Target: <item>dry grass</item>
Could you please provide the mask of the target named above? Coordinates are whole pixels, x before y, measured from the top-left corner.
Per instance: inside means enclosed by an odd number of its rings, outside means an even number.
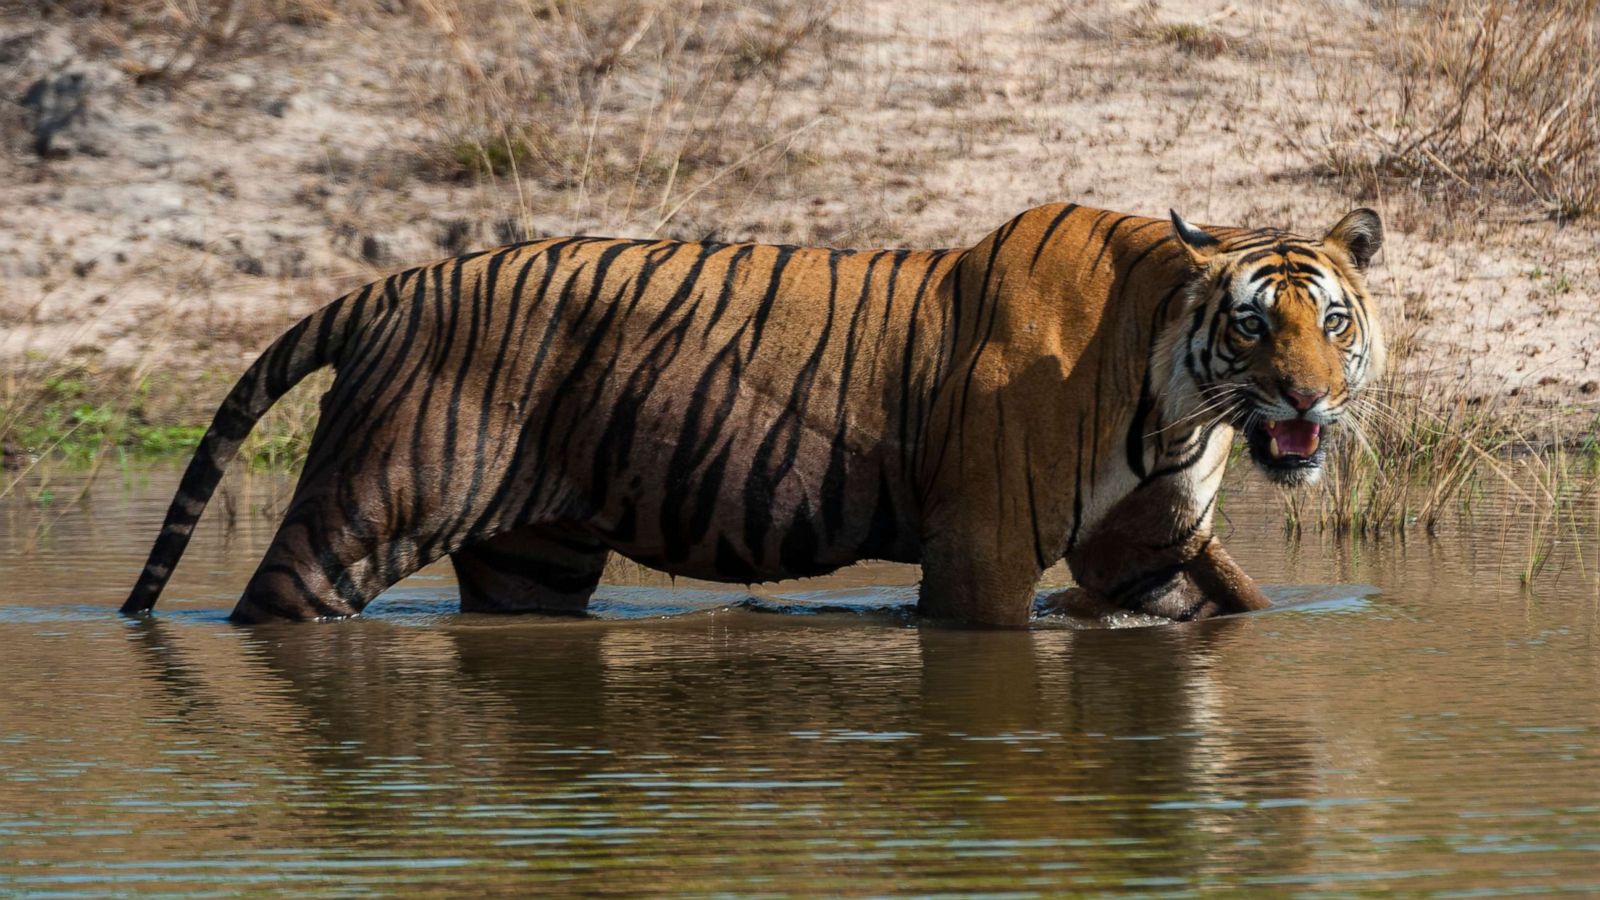
[[[696,0],[505,3],[488,0],[420,0],[406,4],[320,0],[130,0],[116,3],[58,0],[41,10],[41,17],[74,19],[82,50],[113,59],[139,82],[176,90],[246,59],[293,49],[300,29],[331,26],[346,38],[385,45],[396,92],[422,125],[422,135],[395,141],[392,152],[370,162],[388,175],[362,169],[360,177],[392,180],[405,171],[441,181],[479,181],[517,197],[515,221],[495,222],[495,237],[506,242],[537,232],[536,218],[556,212],[572,223],[602,221],[615,230],[652,234],[675,223],[699,236],[716,236],[711,209],[723,212],[764,194],[766,184],[804,170],[810,161],[799,140],[822,119],[786,117],[777,107],[794,58],[799,52],[832,52],[835,0],[741,3]],[[570,208],[553,211],[540,199],[558,195]],[[681,223],[690,203],[703,220]]]
[[[1560,576],[1559,565],[1574,564],[1585,579],[1594,579],[1600,572],[1586,567],[1585,556],[1595,548],[1596,529],[1600,526],[1600,458],[1593,439],[1577,447],[1561,440],[1560,424],[1551,423],[1542,428],[1529,429],[1528,438],[1542,445],[1542,452],[1528,453],[1516,459],[1510,478],[1518,511],[1526,516],[1524,532],[1526,544],[1518,554],[1522,562],[1518,575],[1523,585],[1531,588],[1541,579]],[[1563,543],[1576,552],[1561,553]],[[1553,573],[1550,569],[1553,563],[1559,566]]]
[[[1387,11],[1382,27],[1398,39],[1379,43],[1382,80],[1374,82],[1355,73],[1370,70],[1353,62],[1326,81],[1336,86],[1328,99],[1337,114],[1318,143],[1303,147],[1313,159],[1341,175],[1360,181],[1397,178],[1478,198],[1504,199],[1533,204],[1554,218],[1565,219],[1600,212],[1600,45],[1600,3],[1595,0],[1431,0],[1420,7],[1397,3]]]
[[[1285,490],[1281,495],[1287,529],[1296,536],[1309,529],[1372,538],[1403,536],[1416,529],[1434,535],[1446,513],[1466,507],[1474,498],[1474,487],[1483,477],[1509,478],[1502,457],[1511,445],[1523,446],[1520,409],[1502,407],[1496,398],[1485,399],[1460,378],[1442,379],[1420,370],[1411,359],[1420,349],[1418,335],[1425,318],[1426,297],[1415,294],[1391,309],[1386,326],[1389,363],[1383,377],[1354,405],[1328,449],[1323,479],[1310,490]]]
[[[347,3],[340,0],[44,0],[38,11],[41,18],[70,18],[79,22],[81,45],[92,52],[115,52],[137,83],[179,87],[192,79],[205,76],[223,64],[281,49],[280,27],[336,22],[370,6],[362,0]]]
[[[1184,53],[1204,59],[1212,59],[1228,51],[1230,47],[1229,38],[1209,21],[1166,21],[1162,19],[1159,5],[1154,2],[1146,2],[1129,16],[1128,36],[1134,40],[1170,46]]]
[[[1323,480],[1312,490],[1283,492],[1287,528],[1297,534],[1308,528],[1377,538],[1403,534],[1418,528],[1433,534],[1444,515],[1472,498],[1471,486],[1487,471],[1499,470],[1498,455],[1515,440],[1512,414],[1484,403],[1463,389],[1443,394],[1420,378],[1396,369],[1362,401],[1347,420],[1341,440],[1329,447]]]
[[[448,57],[417,62],[399,73],[432,132],[421,148],[421,171],[439,179],[487,179],[517,194],[521,233],[535,232],[535,195],[565,194],[572,208],[563,211],[571,221],[605,221],[617,229],[653,234],[674,221],[692,199],[702,208],[712,192],[735,204],[778,170],[805,165],[795,143],[816,121],[784,121],[775,108],[790,59],[803,45],[827,46],[832,2],[733,4],[675,0],[650,6],[619,2],[504,4],[475,0],[426,0],[419,7]]]

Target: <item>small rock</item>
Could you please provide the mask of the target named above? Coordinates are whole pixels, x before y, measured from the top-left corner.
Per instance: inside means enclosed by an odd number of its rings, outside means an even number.
[[[21,32],[19,33],[0,37],[0,65],[7,66],[18,66],[27,61],[38,32]]]
[[[362,239],[360,251],[363,259],[374,264],[381,264],[388,261],[391,257],[387,242],[375,235],[367,235]]]
[[[127,127],[126,131],[130,138],[124,141],[125,151],[122,155],[147,168],[156,168],[171,165],[178,157],[171,144],[159,139],[167,133],[164,127],[156,123],[144,122]]]
[[[473,232],[473,223],[467,219],[451,219],[441,222],[441,232],[436,238],[437,245],[451,255],[460,255],[467,252],[468,244]]]
[[[1584,394],[1593,394],[1600,391],[1600,382],[1591,380],[1585,382],[1579,387],[1579,391]]]
[[[62,158],[71,154],[73,148],[70,141],[61,139],[63,134],[74,129],[81,130],[89,123],[89,113],[87,99],[88,86],[83,72],[68,72],[42,78],[34,82],[27,88],[19,103],[29,112],[31,130],[34,136],[34,151],[41,159]]]
[[[77,155],[96,157],[119,156],[151,168],[170,165],[180,157],[174,145],[163,139],[169,134],[168,124],[125,103],[130,83],[127,73],[116,67],[74,56],[63,61],[51,73],[32,82],[20,98],[25,124],[33,138],[33,150],[40,159],[57,160]]]

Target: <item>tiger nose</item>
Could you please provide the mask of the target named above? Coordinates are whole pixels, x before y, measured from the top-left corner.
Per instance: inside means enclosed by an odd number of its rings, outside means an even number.
[[[1304,412],[1310,409],[1319,401],[1328,395],[1327,389],[1311,390],[1284,386],[1282,390],[1285,397],[1296,410]]]

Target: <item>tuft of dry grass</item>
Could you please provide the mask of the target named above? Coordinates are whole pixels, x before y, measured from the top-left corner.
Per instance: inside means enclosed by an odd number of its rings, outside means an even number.
[[[1518,457],[1512,483],[1521,511],[1526,517],[1519,580],[1530,589],[1544,576],[1560,576],[1560,570],[1550,572],[1552,563],[1575,564],[1584,578],[1593,579],[1600,571],[1591,571],[1586,564],[1584,551],[1593,548],[1600,507],[1600,458],[1593,439],[1576,446],[1562,440],[1561,424],[1552,421],[1529,431],[1526,443],[1541,449]],[[1578,552],[1560,553],[1563,542]]]
[[[1228,49],[1228,42],[1225,36],[1205,24],[1193,22],[1153,23],[1135,28],[1133,36],[1157,43],[1171,46],[1185,53],[1208,59],[1217,57]]]
[[[1332,107],[1345,111],[1317,144],[1302,149],[1335,173],[1363,182],[1393,177],[1465,194],[1535,204],[1557,220],[1600,213],[1600,47],[1600,0],[1430,0],[1420,5],[1395,3],[1385,13],[1384,29],[1396,37],[1376,45],[1385,79],[1375,84],[1354,79],[1355,68],[1333,74]]]
[[[1171,47],[1185,54],[1208,60],[1239,49],[1236,42],[1221,30],[1217,25],[1235,14],[1238,9],[1230,5],[1199,19],[1172,20],[1164,17],[1163,10],[1157,0],[1146,0],[1126,15],[1119,26],[1113,26],[1113,32],[1103,32],[1108,36],[1120,30],[1130,40]]]
[[[797,140],[816,123],[787,121],[776,106],[792,55],[812,45],[827,47],[835,4],[830,0],[740,5],[677,0],[647,6],[610,0],[542,5],[503,4],[479,0],[424,0],[418,7],[448,56],[407,66],[398,75],[423,111],[428,133],[419,152],[421,173],[446,180],[486,180],[511,189],[518,196],[523,232],[534,232],[535,196],[565,192],[572,200],[566,217],[575,222],[601,220],[619,228],[655,233],[673,221],[689,201],[720,190],[731,203],[747,196],[776,169],[805,164]]]
[[[1327,448],[1322,480],[1310,490],[1286,490],[1280,493],[1287,531],[1297,536],[1308,529],[1373,538],[1403,536],[1416,529],[1435,534],[1444,515],[1471,502],[1476,482],[1487,474],[1507,475],[1500,458],[1519,439],[1518,412],[1500,406],[1497,397],[1483,398],[1460,379],[1442,380],[1412,365],[1427,299],[1416,293],[1392,310],[1387,325],[1388,366],[1381,379],[1353,405]]]
[[[1282,494],[1287,528],[1297,534],[1310,527],[1331,532],[1376,537],[1403,535],[1416,528],[1434,534],[1445,514],[1471,498],[1471,487],[1487,470],[1497,468],[1496,457],[1515,440],[1511,416],[1461,388],[1445,392],[1403,369],[1393,369],[1352,411],[1343,428],[1346,433],[1328,448],[1323,480],[1311,491],[1286,491]]]

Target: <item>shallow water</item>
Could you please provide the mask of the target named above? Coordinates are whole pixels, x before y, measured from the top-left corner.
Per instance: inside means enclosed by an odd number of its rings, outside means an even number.
[[[920,627],[908,616],[916,570],[880,565],[752,594],[643,576],[603,588],[590,620],[458,616],[447,568],[409,579],[354,622],[236,628],[222,621],[264,546],[286,491],[279,478],[231,478],[152,620],[128,621],[114,614],[152,539],[175,478],[163,471],[103,478],[81,501],[71,480],[0,502],[0,894],[212,893],[271,887],[320,894],[544,887],[565,892],[1055,894],[1067,890],[1185,893],[1215,886],[1284,891],[1470,893],[1600,891],[1600,613],[1592,546],[1565,547],[1531,594],[1517,580],[1526,545],[1513,516],[1436,541],[1286,543],[1270,496],[1248,486],[1224,506],[1229,547],[1281,605],[1263,614],[1185,625],[1088,629],[1050,618],[1023,633]]]

